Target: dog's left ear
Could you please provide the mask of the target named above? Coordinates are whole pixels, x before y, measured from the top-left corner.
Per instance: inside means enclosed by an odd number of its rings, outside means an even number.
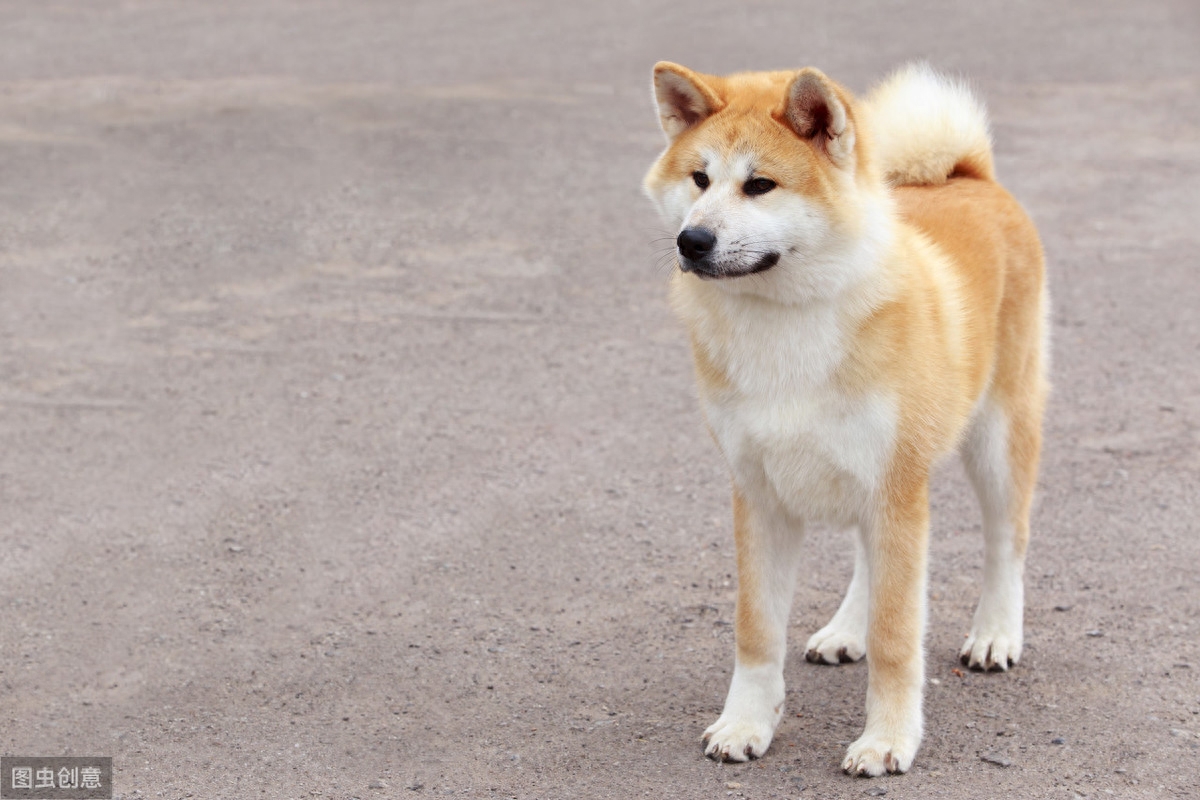
[[[798,73],[789,86],[786,96],[784,114],[787,123],[797,135],[812,142],[827,154],[836,165],[845,168],[852,164],[855,139],[853,122],[837,87],[821,72],[813,68],[805,68]]]
[[[653,88],[659,111],[661,125],[669,141],[673,141],[682,133],[698,124],[722,108],[724,104],[714,90],[706,84],[702,76],[680,65],[665,61],[656,63],[653,72]]]

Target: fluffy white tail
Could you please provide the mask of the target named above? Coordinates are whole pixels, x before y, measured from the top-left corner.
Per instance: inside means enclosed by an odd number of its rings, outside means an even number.
[[[937,73],[925,63],[914,63],[901,68],[870,92],[865,101],[881,171],[892,185],[927,185],[944,183],[950,176],[966,176],[988,180],[995,179],[988,121],[985,107],[964,84]]]

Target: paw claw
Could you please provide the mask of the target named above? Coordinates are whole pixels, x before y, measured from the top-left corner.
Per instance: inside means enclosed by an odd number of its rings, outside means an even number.
[[[704,734],[704,740],[706,744],[705,755],[713,760],[727,762],[741,762],[755,760],[763,756],[769,747],[773,734],[773,726],[758,724],[749,721],[731,722],[721,719]]]
[[[977,635],[973,633],[968,638],[960,654],[960,662],[971,670],[987,672],[994,671],[1005,672],[1019,662],[1021,651],[1020,639],[1000,633]]]
[[[850,746],[842,766],[846,773],[866,777],[876,777],[887,774],[904,773],[911,767],[919,739],[909,739],[905,737],[892,740],[873,737],[869,740],[866,735]]]
[[[818,664],[835,665],[857,662],[865,656],[865,635],[860,636],[850,631],[830,630],[828,626],[810,637],[805,655],[806,662]]]

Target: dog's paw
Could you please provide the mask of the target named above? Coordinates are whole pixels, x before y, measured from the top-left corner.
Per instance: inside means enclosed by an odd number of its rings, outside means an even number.
[[[919,742],[909,741],[902,737],[892,738],[864,735],[850,745],[842,765],[843,770],[848,774],[867,777],[875,777],[890,773],[904,773],[911,767]]]
[[[1020,627],[1010,631],[1011,626],[997,625],[980,626],[976,625],[968,636],[960,653],[960,660],[963,665],[975,670],[990,671],[994,670],[1005,671],[1017,663],[1020,659],[1022,648],[1022,640]]]
[[[835,665],[860,661],[865,656],[865,631],[858,631],[836,626],[832,622],[811,636],[807,643],[805,657],[808,662]]]
[[[742,762],[759,758],[765,754],[773,738],[774,725],[743,719],[729,719],[724,714],[704,732],[703,740],[706,744],[705,755],[718,761]]]
[[[970,632],[960,651],[961,663],[974,670],[992,670],[1005,671],[1018,662],[1022,653],[1024,600],[1020,563],[1010,558],[985,565],[984,587],[972,621]]]

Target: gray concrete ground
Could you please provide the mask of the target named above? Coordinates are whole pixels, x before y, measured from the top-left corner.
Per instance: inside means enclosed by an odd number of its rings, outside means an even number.
[[[1195,797],[1200,795],[1200,538],[1196,520],[1200,459],[1200,12],[1194,1],[1049,3],[556,2],[21,2],[0,5],[0,747],[8,755],[112,755],[119,798],[392,797],[862,797]],[[972,76],[993,111],[999,173],[1041,226],[1053,281],[1054,390],[1028,576],[1027,653],[1012,674],[960,674],[955,657],[978,591],[981,554],[975,505],[955,463],[941,470],[935,495],[926,740],[912,773],[871,782],[842,776],[838,759],[862,726],[865,666],[817,667],[802,660],[803,639],[833,613],[850,570],[849,544],[835,531],[811,536],[793,618],[788,714],[766,759],[743,766],[705,761],[698,737],[719,709],[732,664],[733,565],[725,471],[698,418],[684,336],[666,309],[661,229],[638,188],[662,141],[647,91],[650,66],[664,57],[710,72],[815,65],[860,91],[899,62],[917,57]]]

